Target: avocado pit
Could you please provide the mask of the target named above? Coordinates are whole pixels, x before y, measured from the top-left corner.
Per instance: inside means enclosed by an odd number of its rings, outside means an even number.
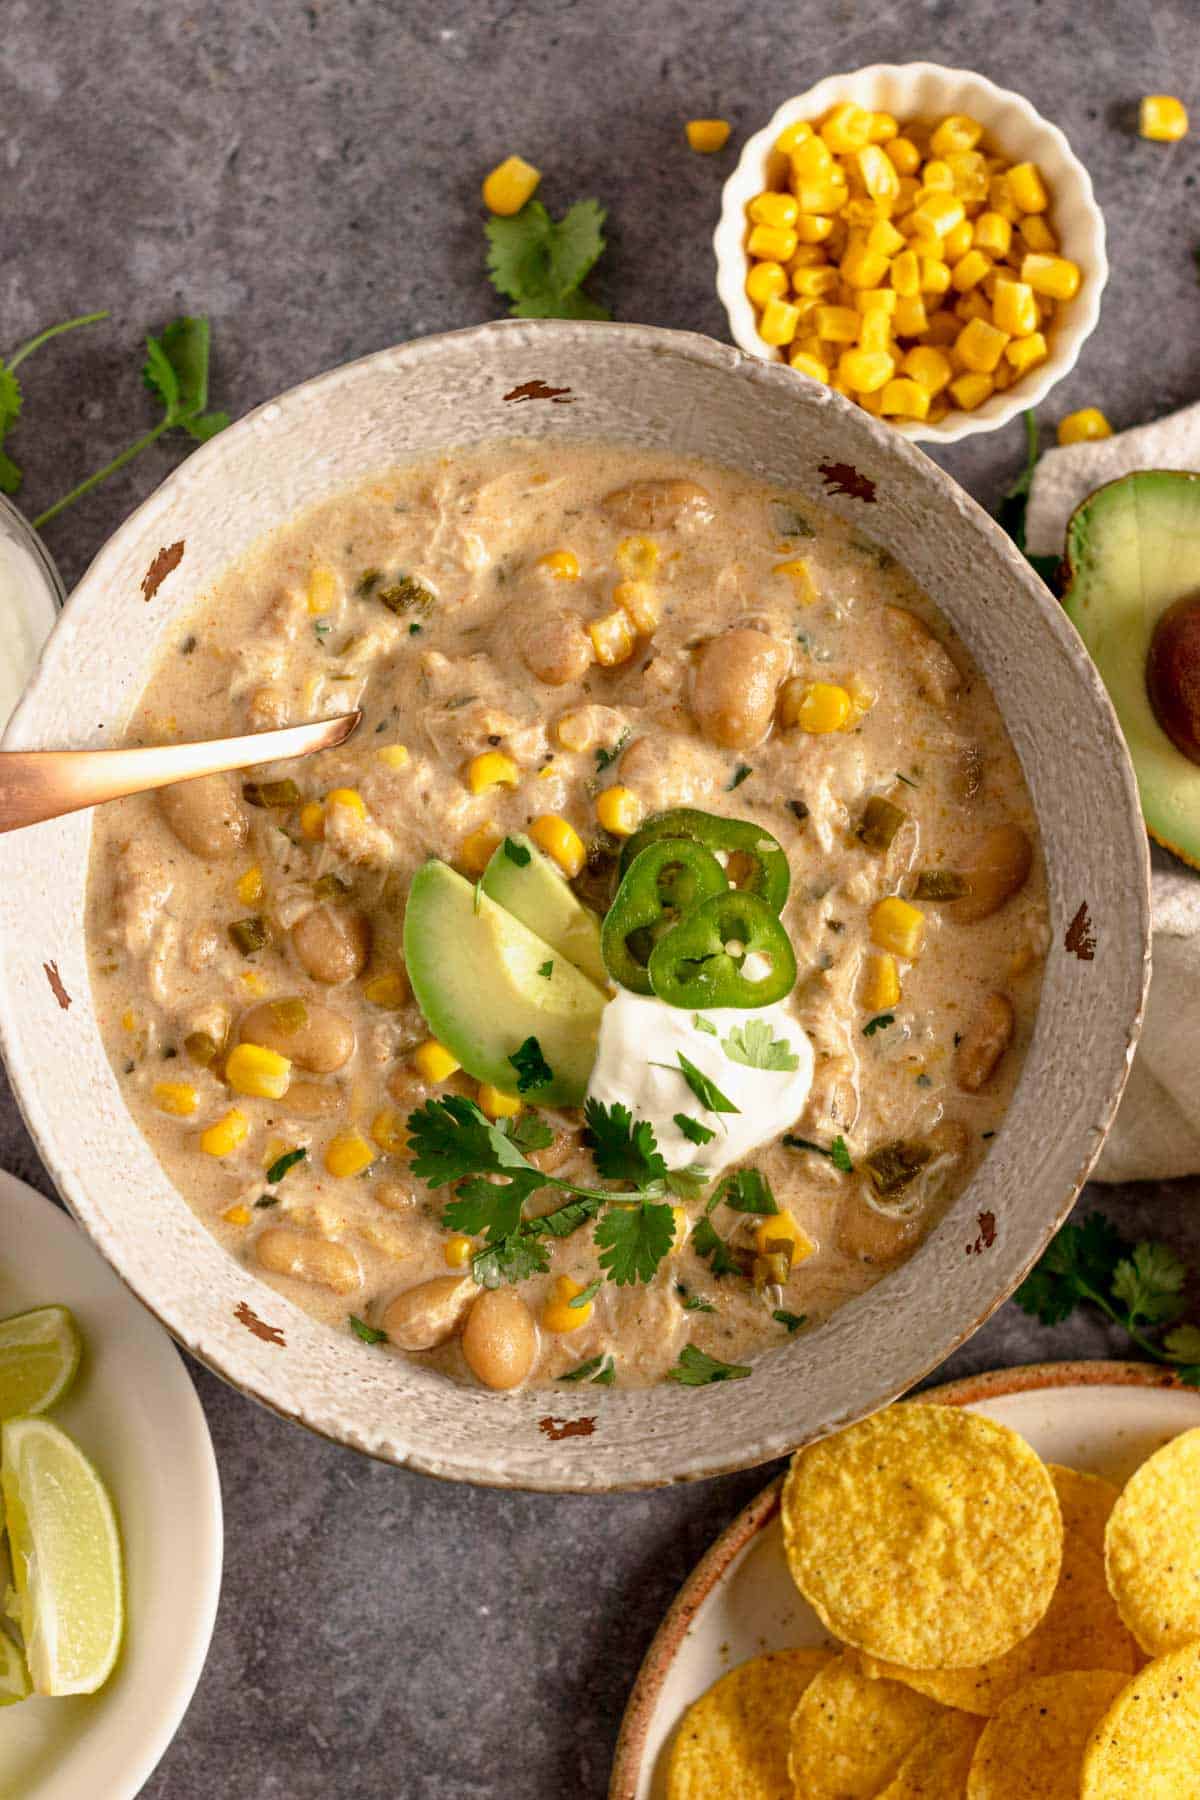
[[[1182,597],[1163,612],[1155,627],[1146,660],[1146,689],[1155,718],[1176,749],[1192,762],[1200,765],[1200,590]]]

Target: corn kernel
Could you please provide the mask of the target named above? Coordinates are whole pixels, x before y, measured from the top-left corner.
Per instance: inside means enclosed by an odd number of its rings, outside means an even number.
[[[861,319],[857,311],[851,308],[832,305],[819,305],[815,311],[814,318],[818,336],[830,342],[852,344],[857,341]]]
[[[902,297],[898,303],[893,321],[895,332],[901,336],[921,336],[928,328],[928,319],[924,302],[919,295],[914,297]]]
[[[769,261],[754,262],[747,275],[745,289],[747,295],[757,307],[764,307],[771,299],[782,298],[789,290],[789,275],[780,263]]]
[[[928,192],[910,216],[918,229],[942,240],[965,219],[965,210],[962,201],[951,193],[940,191]]]
[[[969,249],[952,267],[951,276],[952,284],[958,293],[965,293],[982,282],[992,268],[992,261],[979,249]]]
[[[894,312],[897,301],[896,291],[892,288],[856,290],[853,303],[857,311],[864,315],[873,311],[882,311],[890,315]]]
[[[920,267],[916,254],[910,250],[904,250],[892,260],[890,276],[893,289],[900,297],[916,297],[920,290]]]
[[[365,819],[367,808],[361,795],[357,790],[339,787],[331,790],[325,797],[325,808],[336,806],[350,810],[361,819]]]
[[[930,404],[929,391],[913,379],[892,378],[881,391],[881,410],[882,414],[923,420],[927,417]]]
[[[990,325],[992,321],[991,308],[982,289],[977,288],[962,296],[954,304],[954,312],[964,325],[974,320],[982,320]]]
[[[858,323],[857,341],[861,350],[869,352],[891,352],[893,341],[892,337],[893,319],[888,313],[878,310],[865,315],[854,315]]]
[[[765,190],[750,201],[747,207],[748,217],[753,223],[790,230],[794,228],[800,210],[793,195]]]
[[[409,1135],[399,1112],[395,1108],[387,1107],[377,1112],[371,1121],[370,1130],[372,1139],[385,1154],[400,1154],[406,1149],[409,1139]]]
[[[626,661],[633,653],[636,635],[632,622],[626,612],[619,605],[614,611],[590,623],[587,628],[596,659],[602,666],[611,667]]]
[[[615,785],[602,791],[596,798],[596,815],[601,827],[616,837],[631,837],[638,828],[642,814],[641,802],[635,792],[627,787]]]
[[[544,554],[537,559],[536,566],[543,569],[554,579],[575,581],[580,578],[580,565],[574,553],[565,548]]]
[[[369,978],[363,985],[363,997],[372,1005],[385,1009],[394,1010],[404,1005],[409,997],[409,987],[405,977],[399,970],[385,970]]]
[[[290,1059],[275,1051],[250,1043],[240,1043],[230,1052],[225,1065],[225,1079],[235,1092],[245,1095],[273,1099],[281,1099],[289,1087],[292,1065]]]
[[[1040,320],[1032,288],[1022,282],[1002,279],[997,282],[992,302],[993,320],[996,327],[1014,337],[1024,337],[1036,331]]]
[[[1186,136],[1189,128],[1188,114],[1182,100],[1170,95],[1153,95],[1142,98],[1139,108],[1139,134],[1150,141],[1175,142]]]
[[[241,972],[239,978],[249,993],[255,996],[264,996],[269,990],[267,982],[260,972],[254,969]]]
[[[806,606],[811,604],[820,597],[812,578],[808,562],[803,558],[792,558],[773,566],[773,573],[787,577],[791,583],[793,598],[798,604]]]
[[[869,143],[873,117],[870,112],[851,102],[835,105],[819,128],[820,138],[831,151],[837,154],[848,154],[863,149]]]
[[[517,787],[520,779],[518,766],[512,758],[502,752],[491,750],[475,756],[468,765],[466,773],[467,784],[472,794],[480,794],[496,786]]]
[[[507,158],[488,174],[482,185],[482,201],[490,211],[501,216],[510,216],[519,212],[535,191],[540,181],[540,171],[516,155]]]
[[[1045,212],[1049,205],[1049,197],[1039,169],[1033,162],[1026,162],[1014,166],[1007,171],[1008,191],[1021,213],[1034,214]]]
[[[413,1051],[411,1061],[418,1074],[426,1081],[432,1084],[440,1084],[459,1071],[461,1064],[445,1046],[434,1038],[425,1041]]]
[[[995,386],[993,377],[989,374],[971,372],[957,377],[950,383],[948,391],[957,406],[964,411],[973,411],[991,396]]]
[[[335,1134],[329,1141],[324,1152],[323,1162],[326,1172],[336,1178],[348,1178],[360,1174],[375,1161],[376,1151],[370,1142],[355,1129]]]
[[[826,265],[819,267],[802,267],[794,269],[792,275],[792,286],[795,293],[800,296],[814,299],[829,298],[838,290],[840,283],[837,269]]]
[[[1035,332],[1026,337],[1018,339],[1005,347],[1005,358],[1017,376],[1021,376],[1048,356],[1048,347],[1044,335],[1040,332]]]
[[[319,801],[308,801],[301,807],[299,815],[299,824],[302,835],[313,841],[319,841],[324,838],[325,821],[324,808]]]
[[[338,584],[336,575],[331,568],[320,566],[313,569],[310,573],[307,586],[307,609],[310,615],[319,615],[330,611],[336,603],[338,596]]]
[[[410,760],[410,753],[405,745],[396,743],[379,746],[375,753],[378,760],[391,769],[396,770],[406,767]]]
[[[579,835],[571,824],[559,815],[546,814],[534,819],[529,828],[530,837],[563,871],[570,880],[578,875],[586,860],[586,849]]]
[[[1102,412],[1096,408],[1085,408],[1067,415],[1060,421],[1057,430],[1058,445],[1066,445],[1103,439],[1112,435],[1112,427]]]
[[[792,697],[787,691],[794,685],[790,682],[785,690],[784,720],[811,734],[826,734],[843,730],[849,722],[853,708],[851,697],[844,687],[828,683],[816,682],[800,685],[799,692]]]
[[[481,1110],[492,1120],[515,1117],[519,1115],[523,1108],[523,1102],[516,1096],[505,1093],[489,1082],[481,1082],[478,1088],[477,1099]]]
[[[680,1205],[672,1205],[673,1225],[672,1252],[683,1248],[688,1238],[690,1227],[690,1222],[686,1209]]]
[[[800,316],[796,306],[781,299],[770,299],[763,310],[759,322],[759,334],[766,343],[775,347],[787,346],[794,338],[800,322]]]
[[[790,156],[798,146],[814,136],[813,126],[806,120],[796,120],[781,131],[774,144],[775,150],[785,156]]]
[[[230,1109],[224,1116],[201,1132],[199,1140],[201,1151],[215,1157],[223,1157],[230,1154],[242,1144],[248,1135],[249,1121],[243,1112],[236,1107]]]
[[[870,393],[883,386],[893,373],[895,365],[892,357],[888,353],[857,350],[846,350],[838,360],[838,373],[847,386],[856,394]]]
[[[190,1083],[159,1080],[153,1084],[152,1096],[157,1107],[166,1114],[183,1117],[189,1116],[197,1110],[199,1099],[197,1089]]]
[[[892,141],[897,137],[899,130],[898,121],[890,113],[878,111],[871,114],[870,133],[870,142],[874,144],[885,144]]]
[[[468,835],[460,845],[457,861],[464,872],[477,877],[482,874],[491,856],[502,840],[502,834],[492,825],[484,824]]]
[[[264,885],[261,866],[253,865],[243,873],[236,884],[235,890],[238,900],[244,905],[253,905],[261,899],[264,891]]]
[[[794,347],[789,352],[789,365],[799,373],[813,380],[828,384],[830,367],[820,357],[801,349]]]
[[[785,263],[795,251],[798,241],[794,230],[763,225],[757,225],[752,228],[747,239],[747,250],[751,257]]]
[[[871,955],[867,961],[863,987],[863,1005],[873,1012],[886,1010],[898,1004],[901,996],[901,986],[895,958],[889,953],[881,952]]]
[[[222,1215],[223,1220],[229,1224],[240,1227],[248,1226],[252,1220],[252,1215],[248,1207],[239,1203],[228,1208]]]
[[[456,1232],[447,1238],[443,1247],[444,1262],[451,1268],[462,1268],[470,1259],[474,1250],[474,1242],[470,1237]]]
[[[951,270],[946,262],[938,258],[922,255],[919,260],[920,276],[920,292],[922,296],[929,294],[940,297],[949,290],[951,283]]]
[[[650,635],[656,630],[661,619],[661,600],[655,589],[647,580],[626,580],[615,584],[612,597],[617,608],[625,613],[640,635]]]
[[[1009,340],[1008,334],[982,318],[973,318],[965,326],[955,342],[955,354],[967,371],[992,374]]]
[[[870,143],[856,153],[855,162],[859,176],[868,196],[873,200],[895,200],[899,190],[899,178],[894,165],[883,149]]]
[[[851,242],[842,257],[838,268],[843,279],[851,288],[877,288],[887,276],[890,262],[886,255],[872,250],[864,243]]]
[[[577,1283],[567,1276],[561,1274],[554,1282],[553,1296],[543,1309],[541,1319],[542,1328],[554,1333],[563,1334],[575,1331],[588,1323],[593,1312],[593,1303],[589,1300],[578,1306],[572,1306],[570,1302],[585,1291],[583,1284]]]
[[[787,1254],[790,1267],[814,1255],[816,1247],[812,1240],[797,1223],[789,1211],[782,1210],[760,1220],[755,1229],[754,1240],[756,1251],[762,1256],[778,1250]]]
[[[921,910],[896,895],[879,900],[872,908],[869,917],[870,939],[880,949],[910,960],[919,954],[923,942],[925,919]]]
[[[810,131],[808,137],[797,142],[788,154],[792,177],[801,182],[828,181],[841,175],[841,171],[837,169],[832,152],[822,138],[816,136]]]
[[[905,249],[906,241],[898,230],[886,219],[878,219],[868,228],[866,244],[869,252],[883,256],[889,259]]]
[[[1058,249],[1058,241],[1042,214],[1028,214],[1019,219],[1017,229],[1020,237],[1028,250],[1041,253],[1055,253]]]
[[[922,385],[931,396],[938,394],[949,382],[954,371],[949,358],[936,348],[929,345],[914,346],[907,352],[900,365],[902,372]]]
[[[1078,265],[1068,259],[1030,251],[1022,260],[1020,272],[1021,280],[1029,285],[1039,295],[1055,300],[1070,300],[1077,294],[1081,279],[1081,272]]]
[[[973,226],[971,220],[965,218],[948,233],[942,241],[941,249],[944,259],[953,264],[960,262],[971,252],[973,244]]]
[[[983,126],[979,121],[968,115],[949,115],[940,122],[930,135],[930,151],[935,156],[944,156],[953,151],[972,151],[979,143],[983,135]]]
[[[831,182],[793,183],[793,190],[802,209],[802,215],[827,216],[839,213],[848,200],[848,189],[842,184]],[[831,230],[828,241],[832,248],[836,233]]]
[[[920,166],[920,153],[916,145],[907,137],[901,135],[894,138],[885,145],[885,151],[901,178],[914,177]]]
[[[985,210],[974,219],[972,231],[974,245],[995,259],[1001,259],[1008,254],[1012,241],[1012,223],[999,213]]]
[[[817,248],[831,236],[834,226],[834,219],[829,216],[806,212],[799,215],[794,229],[798,240],[798,249],[792,258],[793,263],[800,250]]]
[[[689,147],[695,152],[701,154],[713,154],[723,149],[732,131],[729,122],[722,119],[697,119],[686,122],[685,133]]]

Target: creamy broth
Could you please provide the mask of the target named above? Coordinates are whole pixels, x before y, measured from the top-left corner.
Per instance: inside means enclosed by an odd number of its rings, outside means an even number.
[[[547,814],[569,822],[592,854],[573,886],[599,912],[612,898],[617,840],[597,824],[597,794],[620,784],[643,817],[680,805],[751,822],[779,839],[792,875],[783,915],[799,972],[786,1006],[813,1048],[813,1084],[792,1126],[749,1156],[797,1230],[800,1253],[782,1282],[753,1261],[764,1220],[717,1203],[709,1220],[740,1267],[718,1277],[683,1228],[647,1283],[602,1282],[576,1330],[546,1328],[558,1276],[586,1285],[601,1274],[590,1224],[548,1244],[548,1269],[517,1284],[533,1382],[552,1382],[591,1359],[610,1357],[618,1384],[659,1380],[688,1344],[735,1363],[818,1323],[909,1254],[981,1164],[1015,1087],[1034,1023],[1047,930],[1044,882],[1030,800],[994,700],[967,652],[903,569],[832,514],[732,471],[641,451],[510,443],[394,470],[318,506],[260,542],[174,627],[124,736],[129,745],[208,737],[364,709],[351,742],[308,762],[267,766],[241,778],[122,801],[96,814],[88,902],[93,989],[103,1037],[131,1113],[177,1188],[228,1252],[316,1317],[344,1332],[354,1314],[455,1377],[473,1381],[461,1334],[479,1290],[441,1218],[451,1192],[416,1180],[405,1152],[404,1120],[424,1100],[480,1091],[462,1070],[434,1081],[412,1059],[431,1034],[412,996],[401,951],[405,900],[414,872],[435,856],[476,880],[490,846]],[[251,1008],[281,1003],[305,1042],[279,1100],[231,1093],[222,1075]],[[871,915],[880,899],[900,895],[925,915],[920,953],[894,962],[901,995],[892,1002]],[[542,1111],[555,1136],[534,1162],[591,1188],[598,1181],[575,1108]],[[512,761],[516,783],[470,791],[472,761],[492,751]],[[374,1159],[351,1175],[327,1172],[329,1142],[351,1137]],[[815,684],[846,697],[840,729],[811,731]],[[625,659],[604,666],[587,626],[608,655],[621,596],[635,616]],[[891,1146],[920,1146],[920,1165],[897,1176],[895,1155],[875,1180],[868,1159]],[[235,1108],[247,1129],[219,1156],[201,1139]],[[436,1306],[393,1309],[398,1297],[437,1278]],[[914,897],[937,887],[965,869],[969,893],[956,900]],[[706,1213],[712,1186],[683,1201],[689,1232]],[[264,1173],[297,1149],[307,1153],[268,1187]],[[527,1204],[537,1214],[566,1198],[547,1189]]]

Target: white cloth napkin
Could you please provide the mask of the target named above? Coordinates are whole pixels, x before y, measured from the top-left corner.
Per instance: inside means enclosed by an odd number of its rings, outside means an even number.
[[[1200,877],[1157,848],[1152,856],[1153,972],[1145,1022],[1125,1095],[1093,1176],[1107,1182],[1168,1178],[1200,1172],[1200,992]],[[1137,469],[1166,467],[1200,472],[1200,403],[1158,421],[1099,442],[1051,449],[1040,461],[1034,475],[1026,521],[1027,548],[1037,554],[1062,552],[1067,521],[1079,502],[1101,484]]]

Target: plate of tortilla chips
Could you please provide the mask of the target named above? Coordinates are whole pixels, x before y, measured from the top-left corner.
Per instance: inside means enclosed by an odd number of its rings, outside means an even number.
[[[1200,1793],[1200,1394],[1152,1365],[1090,1362],[1004,1370],[927,1392],[798,1451],[789,1468],[737,1517],[686,1582],[651,1646],[626,1711],[615,1760],[609,1800],[1196,1800]]]

